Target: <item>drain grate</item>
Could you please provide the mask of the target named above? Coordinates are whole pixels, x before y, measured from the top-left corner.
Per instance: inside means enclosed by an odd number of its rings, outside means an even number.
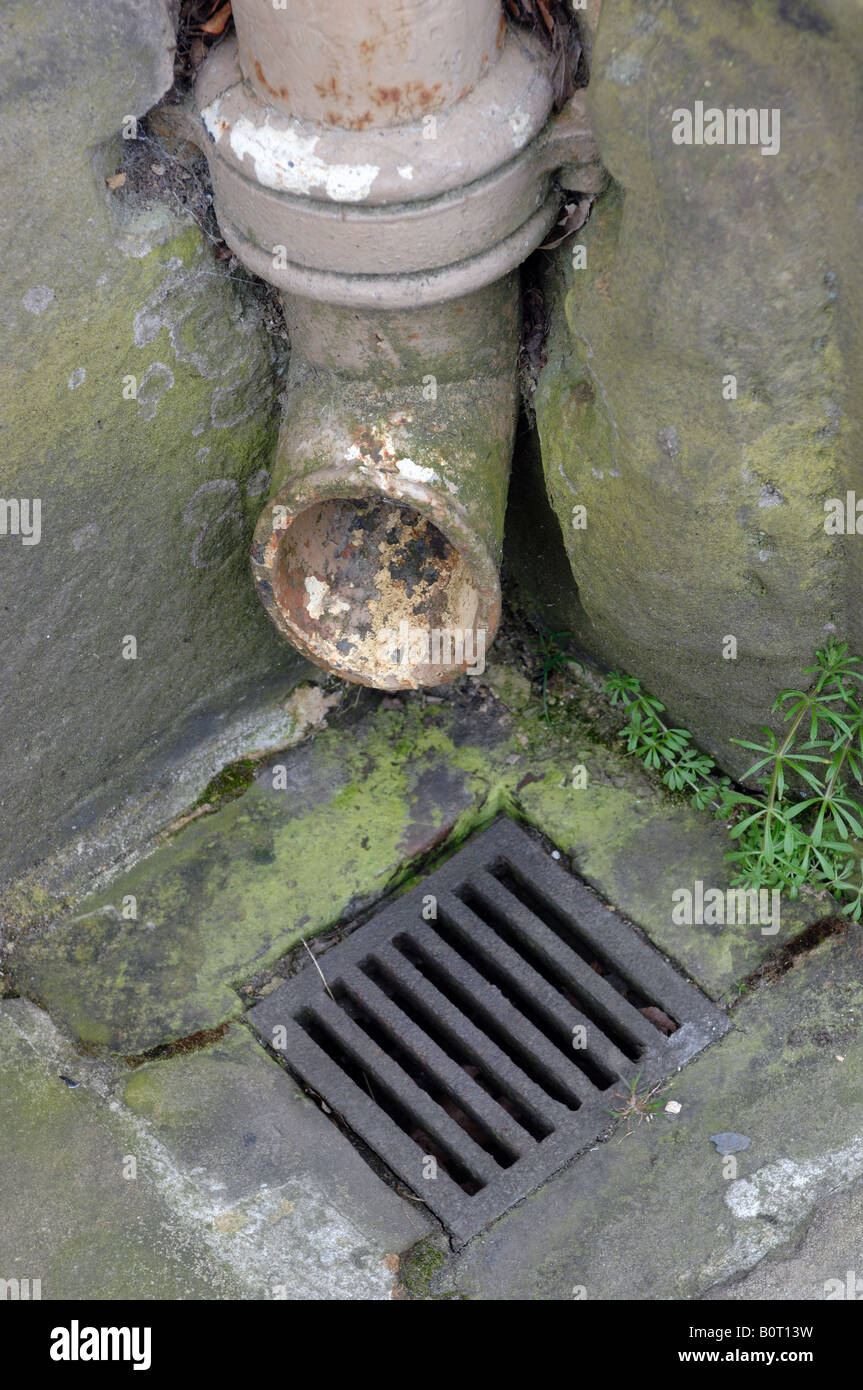
[[[725,1016],[578,880],[556,863],[514,822],[501,818],[415,888],[320,958],[329,993],[312,964],[249,1012],[262,1039],[282,1053],[289,1068],[313,1090],[420,1196],[460,1242],[470,1238],[598,1137],[608,1125],[613,1092],[639,1073],[639,1089],[669,1076],[730,1026]]]

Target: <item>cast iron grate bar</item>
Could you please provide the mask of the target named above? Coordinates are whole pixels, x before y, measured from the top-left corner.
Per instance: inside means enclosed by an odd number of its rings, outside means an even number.
[[[482,871],[476,875],[472,885],[475,897],[492,916],[491,921],[518,941],[517,949],[528,952],[541,973],[549,972],[561,982],[563,991],[579,1008],[630,1061],[637,1061],[643,1051],[653,1040],[652,1026],[634,1005],[615,992],[604,978],[573,949],[572,943],[563,940],[517,898],[508,892],[499,878]]]
[[[442,987],[447,986],[453,997],[460,997],[466,1014],[476,1019],[483,1028],[494,1028],[497,1023],[524,1061],[529,1057],[534,1058],[540,1073],[544,1072],[547,1078],[545,1083],[553,1095],[570,1110],[577,1110],[589,1083],[520,1009],[502,992],[438,934],[427,930],[423,933],[406,931],[395,938],[396,948],[415,960],[422,971],[437,978]]]
[[[322,991],[322,996],[309,1010],[318,1026],[322,1026],[333,1042],[337,1041],[365,1076],[372,1099],[378,1089],[394,1099],[416,1119],[410,1131],[418,1130],[430,1136],[436,1148],[446,1154],[448,1163],[454,1161],[482,1186],[497,1173],[498,1166],[490,1156],[478,1146],[473,1138],[458,1126],[444,1107],[378,1044]]]
[[[523,1127],[538,1141],[550,1134],[567,1112],[520,1068],[513,1055],[499,1049],[488,1031],[482,1032],[469,1018],[390,945],[378,949],[373,960],[362,965],[364,970],[381,973],[396,998],[407,999],[403,1006],[412,1008],[418,1021],[431,1036],[437,1029],[444,1040],[443,1044],[458,1061],[457,1052],[461,1054],[461,1065],[475,1068],[480,1082],[495,1095],[502,1096]]]
[[[311,964],[252,1009],[249,1018],[263,1040],[282,1054],[290,1070],[321,1098],[431,1209],[459,1242],[467,1240],[597,1139],[609,1124],[609,1094],[638,1074],[640,1086],[662,1081],[729,1028],[728,1019],[580,880],[567,872],[515,823],[503,817],[429,876],[320,958],[327,987]]]
[[[587,1021],[582,1013],[575,1009],[560,986],[546,970],[538,971],[533,968],[528,954],[511,949],[499,931],[492,931],[485,918],[494,916],[470,889],[463,894],[464,908],[452,914],[459,925],[463,946],[477,952],[482,959],[481,972],[500,983],[500,988],[526,1011],[530,1009],[540,1030],[563,1054],[568,1064],[573,1062],[585,1075],[592,1089],[581,1096],[583,1100],[593,1098],[593,1091],[605,1091],[616,1082],[621,1065],[626,1070],[626,1058],[616,1049],[610,1049],[606,1039],[595,1028],[585,1035],[589,1039],[583,1049],[574,1050],[572,1044],[575,1029],[586,1026]],[[450,909],[447,903],[444,910],[444,919]]]
[[[394,1040],[396,1047],[409,1055],[407,1065],[430,1071],[433,1078],[431,1093],[444,1098],[442,1102],[450,1115],[465,1127],[483,1148],[498,1149],[501,1155],[493,1154],[500,1166],[509,1166],[532,1141],[529,1134],[518,1125],[508,1111],[478,1085],[471,1071],[458,1064],[425,1032],[411,1020],[367,974],[354,968],[343,976],[344,986],[355,1005],[368,1014],[385,1034]]]

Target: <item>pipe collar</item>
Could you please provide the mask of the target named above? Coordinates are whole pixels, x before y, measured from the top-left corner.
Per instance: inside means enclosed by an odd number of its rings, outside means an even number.
[[[574,97],[563,122],[548,122],[553,98],[546,58],[540,47],[507,27],[498,60],[457,104],[409,125],[374,129],[345,129],[314,125],[263,103],[241,72],[236,41],[226,43],[211,55],[199,79],[196,93],[223,234],[234,251],[253,271],[286,292],[328,302],[394,308],[458,297],[510,271],[539,244],[555,220],[559,203],[552,176],[563,160],[584,170],[585,189],[596,177],[596,150],[583,110],[583,93]]]

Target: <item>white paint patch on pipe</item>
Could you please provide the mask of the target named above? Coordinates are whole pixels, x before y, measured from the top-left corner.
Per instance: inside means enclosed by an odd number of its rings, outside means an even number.
[[[208,107],[202,109],[201,114],[204,125],[210,135],[218,145],[224,131],[228,128],[228,123],[220,115],[221,98],[217,97]]]
[[[413,180],[414,172],[412,164],[405,166],[398,166],[397,171],[399,175],[403,180],[409,181]]]
[[[390,475],[377,468],[373,465],[363,461],[358,466],[358,472],[371,479],[379,490],[386,495],[390,495]]]
[[[326,597],[329,592],[329,585],[313,576],[308,576],[304,582],[307,595],[306,607],[310,617],[314,620],[318,620],[321,615]]]
[[[248,155],[254,166],[256,181],[264,187],[295,194],[309,195],[312,188],[323,186],[328,197],[338,202],[359,202],[367,198],[379,171],[379,166],[368,164],[328,164],[314,152],[320,136],[302,134],[294,125],[281,130],[266,124],[259,126],[244,115],[229,123],[219,115],[220,99],[218,98],[201,113],[206,128],[217,144],[227,128],[231,148],[241,161]]]
[[[397,461],[397,469],[400,475],[413,481],[422,482],[429,482],[435,479],[435,470],[417,464],[408,458]]]

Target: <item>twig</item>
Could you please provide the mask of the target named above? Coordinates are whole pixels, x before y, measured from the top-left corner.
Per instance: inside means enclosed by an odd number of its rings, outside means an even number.
[[[302,943],[307,951],[323,983],[327,993],[335,1005],[336,1001],[329,986],[317,961],[305,940],[303,939]]]

